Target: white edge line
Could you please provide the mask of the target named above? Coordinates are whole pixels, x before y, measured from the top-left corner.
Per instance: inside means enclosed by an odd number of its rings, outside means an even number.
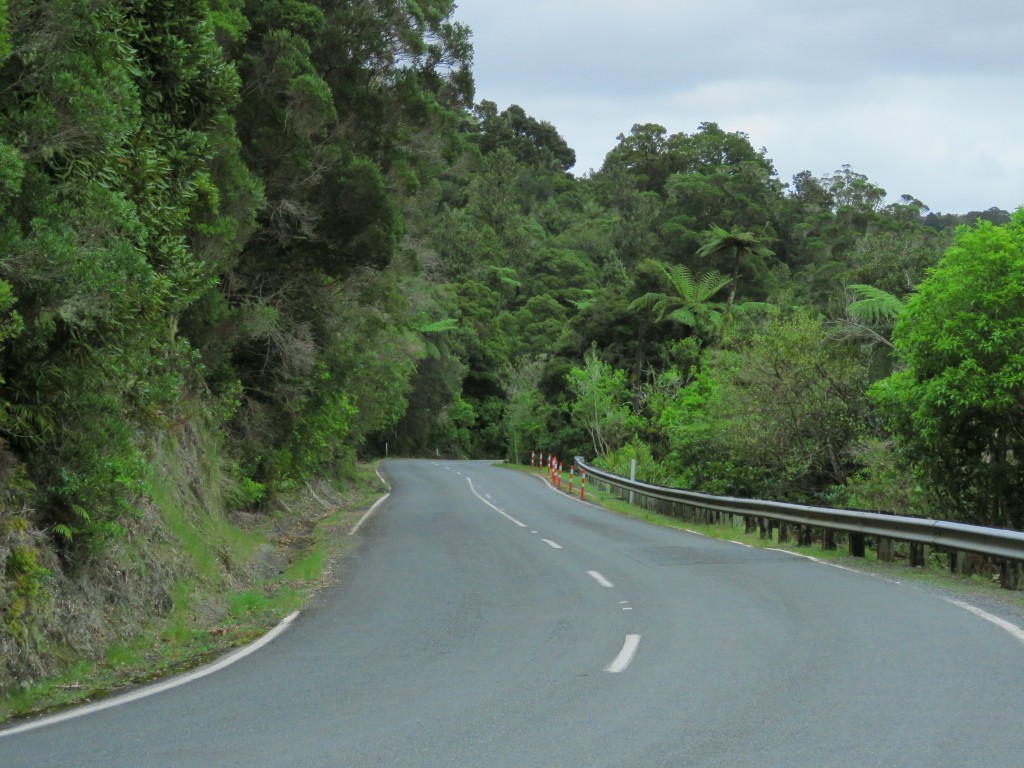
[[[626,637],[622,648],[615,660],[605,668],[605,671],[611,673],[620,673],[627,669],[633,660],[637,651],[641,637],[639,634],[629,634]]]
[[[606,579],[603,575],[596,571],[587,571],[588,575],[590,575],[597,583],[606,588],[612,588],[614,587],[613,583]]]
[[[551,540],[547,539],[542,539],[542,541],[554,549],[562,549],[563,547],[555,542]]]
[[[790,555],[799,558],[809,560],[816,563],[852,573],[874,576],[876,575],[835,563],[827,560],[804,554],[784,549],[771,547],[765,547],[765,551],[772,551]],[[894,580],[893,583],[901,583]],[[890,579],[882,579],[887,581]]]
[[[945,598],[948,602],[1000,627],[1022,643],[1024,643],[1024,629],[1012,623],[981,609],[967,603],[951,598]]]
[[[379,506],[389,498],[390,494],[389,492],[375,502],[353,527],[348,534],[350,536],[354,535],[368,518],[374,513]]]
[[[594,503],[582,499],[575,493],[570,494],[562,491],[554,487],[547,478],[542,475],[530,473],[532,477],[535,477],[545,484],[549,490],[559,493],[562,496],[581,504],[603,511],[608,511],[606,508]]]
[[[1024,645],[1024,629],[1015,624],[968,603],[951,598],[942,598],[947,602],[971,613],[999,627],[1011,635]],[[768,548],[767,550],[779,552],[801,558],[849,572],[876,577],[878,575],[851,568],[808,555],[778,548]],[[881,577],[877,577],[900,585],[901,582]]]
[[[519,527],[524,528],[529,527],[505,512],[479,494],[476,489],[471,479],[467,477],[467,481],[474,495],[484,503]]]
[[[298,616],[300,612],[294,612],[286,617],[276,626],[259,639],[208,665],[181,676],[122,695],[110,698],[0,731],[0,738],[5,737],[55,724],[139,700],[195,681],[219,671],[256,652],[280,636]]]

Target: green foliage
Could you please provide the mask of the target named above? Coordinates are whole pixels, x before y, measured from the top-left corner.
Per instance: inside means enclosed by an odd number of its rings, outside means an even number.
[[[655,399],[657,423],[667,436],[670,465],[684,486],[712,492],[805,502],[821,502],[832,486],[841,485],[857,466],[852,450],[864,432],[866,368],[854,349],[828,336],[822,320],[803,310],[779,314],[733,341],[732,347],[705,354],[699,371],[689,383],[675,375],[676,397]],[[671,379],[660,384],[663,391],[673,385]]]
[[[150,501],[204,574],[218,573],[219,547],[241,557],[252,542],[236,542],[221,529],[224,508],[261,506],[320,472],[345,473],[359,452],[524,457],[528,450],[591,451],[613,467],[638,457],[644,476],[722,492],[918,509],[917,481],[967,519],[1023,525],[1017,469],[1019,405],[1019,219],[996,209],[978,214],[991,223],[961,234],[954,249],[915,299],[904,301],[949,242],[950,217],[931,215],[916,197],[887,205],[884,190],[847,166],[822,179],[803,171],[788,190],[746,135],[703,122],[690,134],[642,123],[618,138],[600,170],[578,179],[568,174],[576,155],[554,126],[516,106],[474,101],[469,30],[454,21],[452,0],[324,4],[306,0],[155,0],[139,6],[102,0],[10,4],[0,1],[0,482],[10,509],[33,508],[29,530],[3,552],[8,619],[26,628],[45,581],[45,543],[73,568],[101,561],[104,547],[125,548]],[[876,390],[898,438],[894,447],[874,431],[879,419],[862,397],[869,370],[860,348],[820,317],[843,317],[847,284],[857,296],[846,317],[885,341],[891,321],[908,368]],[[181,447],[201,435],[207,508],[194,510],[155,476],[171,442]],[[238,599],[239,614],[263,610],[256,593]],[[892,370],[874,349],[870,376]],[[914,467],[914,487],[899,478],[908,462]]]
[[[848,286],[848,289],[860,298],[848,305],[848,311],[853,318],[870,325],[877,325],[894,322],[904,308],[904,304],[900,299],[885,291],[869,285],[858,284]]]
[[[555,448],[548,443],[547,427],[548,407],[540,388],[543,371],[543,359],[521,359],[514,363],[510,363],[503,369],[501,377],[506,400],[503,418],[504,433],[506,438],[507,456],[516,464],[525,463],[526,453],[536,449],[549,450]]]
[[[954,244],[908,302],[893,331],[894,344],[906,367],[874,386],[873,395],[889,419],[901,451],[918,470],[936,500],[939,513],[982,524],[1024,528],[1024,479],[1017,460],[1022,453],[1024,382],[1024,230],[1024,212],[1018,211],[1007,225],[999,226],[986,222],[959,231]]]
[[[641,269],[646,267],[664,279],[671,286],[672,294],[649,292],[633,300],[629,306],[630,310],[648,310],[654,313],[658,321],[668,319],[684,325],[694,333],[705,338],[716,338],[722,324],[722,306],[709,300],[729,283],[730,279],[723,276],[715,270],[696,276],[684,265],[667,265],[657,261],[649,261],[641,265]]]
[[[645,443],[635,439],[625,445],[611,452],[604,459],[602,466],[609,471],[625,477],[630,477],[633,462],[636,461],[636,480],[646,483],[665,485],[670,484],[672,478],[668,477],[665,467],[655,459],[650,447]]]
[[[726,309],[727,314],[731,312],[737,290],[741,269],[744,265],[758,275],[763,275],[767,267],[766,259],[774,256],[774,252],[764,244],[763,237],[748,231],[729,231],[713,224],[711,229],[706,233],[703,244],[695,255],[699,258],[712,260],[721,253],[730,253],[732,258],[731,271],[731,286]]]
[[[3,577],[0,581],[0,615],[2,619],[2,631],[8,633],[22,646],[32,642],[32,627],[36,615],[48,597],[46,586],[52,572],[40,562],[41,553],[32,538],[29,522],[25,516],[8,512],[4,507],[0,507],[0,561]]]
[[[484,100],[475,110],[479,120],[479,135],[475,140],[482,154],[486,156],[499,149],[507,149],[520,164],[536,166],[551,171],[568,171],[575,163],[575,152],[569,147],[552,124],[529,117],[521,107],[514,105],[499,113],[496,103]]]
[[[898,454],[893,441],[869,437],[853,448],[853,458],[862,466],[847,477],[845,484],[833,487],[828,496],[828,504],[840,507],[878,511],[902,515],[921,516],[927,512],[926,496],[921,485],[917,482],[913,471]]]
[[[592,348],[584,357],[584,368],[573,367],[566,378],[566,384],[573,397],[569,410],[573,420],[589,434],[595,457],[602,459],[621,446],[632,434],[639,424],[631,409],[631,399],[625,372],[613,368],[599,358],[596,349]]]
[[[49,570],[41,566],[38,561],[38,551],[30,546],[22,545],[13,548],[7,556],[4,566],[4,575],[8,582],[7,588],[8,598],[4,613],[4,620],[9,630],[16,635],[24,634],[27,630],[26,624],[34,602],[38,599],[44,583],[50,574]]]

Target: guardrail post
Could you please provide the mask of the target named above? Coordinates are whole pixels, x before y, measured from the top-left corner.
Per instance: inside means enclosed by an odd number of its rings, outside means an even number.
[[[964,553],[956,550],[950,550],[948,553],[949,572],[956,574],[962,574],[964,570],[964,561],[965,563]]]
[[[925,549],[923,544],[911,542],[909,545],[909,563],[910,567],[923,567],[925,564]]]
[[[789,542],[791,538],[790,531],[790,525],[787,523],[779,523],[778,530],[778,543],[785,543]]]
[[[849,555],[855,557],[865,557],[865,537],[861,534],[851,533],[849,536]]]
[[[1020,590],[1024,584],[1024,564],[1018,561],[1005,560],[1000,563],[1000,583],[1003,588],[1009,590]]]
[[[877,550],[878,560],[885,562],[892,562],[894,557],[893,550],[893,540],[888,538],[879,537],[876,544]]]
[[[823,529],[822,544],[822,548],[825,550],[836,550],[837,548],[835,537],[835,531],[828,529]]]

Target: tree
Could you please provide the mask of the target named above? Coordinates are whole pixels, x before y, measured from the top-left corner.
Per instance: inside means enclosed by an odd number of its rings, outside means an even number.
[[[735,230],[730,232],[720,227],[713,225],[697,255],[702,258],[711,258],[721,253],[731,253],[732,259],[731,286],[726,305],[726,317],[731,315],[741,269],[745,262],[748,267],[764,269],[765,264],[764,260],[774,255],[773,251],[763,244],[762,240],[752,232]]]
[[[485,100],[475,110],[479,123],[480,135],[474,138],[485,156],[502,147],[507,148],[523,165],[532,165],[547,171],[568,171],[575,163],[575,154],[551,123],[538,120],[526,114],[522,107],[514,104],[499,114],[496,103]]]
[[[573,367],[566,378],[566,382],[574,397],[570,410],[573,421],[582,426],[590,436],[596,457],[603,458],[624,443],[636,421],[630,409],[630,399],[625,372],[614,369],[599,358],[594,347],[585,354],[583,368]]]
[[[832,486],[841,485],[857,465],[850,452],[864,430],[866,370],[856,348],[830,337],[822,318],[800,309],[774,312],[769,319],[734,341],[731,347],[707,352],[695,377],[672,398],[662,398],[654,418],[668,438],[673,472],[685,486],[710,492],[813,503],[824,502]]]
[[[980,524],[1024,528],[1024,391],[1024,208],[1003,227],[980,220],[976,228],[961,228],[953,245],[907,303],[893,330],[894,345],[906,367],[873,386],[872,394],[885,414],[903,452],[914,464],[938,504],[937,513]]]
[[[502,370],[501,377],[507,400],[503,416],[504,430],[507,442],[508,456],[516,463],[524,463],[525,453],[531,450],[549,448],[546,444],[545,425],[546,405],[539,388],[543,370],[543,361],[538,359],[521,358],[513,364],[509,364]]]
[[[634,300],[628,307],[632,310],[649,310],[655,315],[656,321],[671,320],[686,326],[690,332],[705,339],[714,338],[722,324],[722,309],[720,304],[710,301],[721,289],[730,283],[730,279],[722,276],[717,270],[695,276],[686,266],[663,263],[651,260],[642,265],[669,284],[671,293],[648,292]]]
[[[855,335],[867,338],[870,343],[879,343],[891,348],[892,344],[889,337],[897,319],[905,307],[904,303],[897,297],[885,291],[870,285],[856,284],[848,286],[848,291],[858,297],[848,304],[845,324],[854,331]]]

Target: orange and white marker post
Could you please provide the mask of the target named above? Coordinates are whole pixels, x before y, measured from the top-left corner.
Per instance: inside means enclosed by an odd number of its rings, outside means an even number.
[[[570,466],[569,475],[569,484],[568,491],[571,496],[573,492],[575,465],[574,464]]]
[[[531,451],[531,469],[534,469],[535,467],[536,451]]]
[[[581,476],[580,495],[579,497],[582,502],[584,500],[585,490],[586,473],[585,470],[581,470]]]

